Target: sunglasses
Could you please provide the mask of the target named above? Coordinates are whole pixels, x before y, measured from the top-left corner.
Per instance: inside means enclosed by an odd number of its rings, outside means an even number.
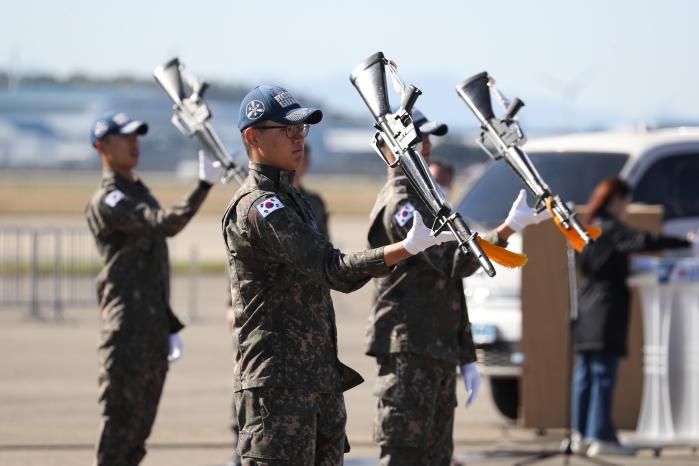
[[[285,129],[285,133],[287,137],[291,139],[295,139],[307,136],[310,128],[310,124],[302,124],[298,125],[278,126],[254,126],[255,129]]]

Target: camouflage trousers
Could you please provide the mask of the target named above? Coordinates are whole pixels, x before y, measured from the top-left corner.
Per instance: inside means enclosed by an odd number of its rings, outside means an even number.
[[[235,392],[235,406],[240,427],[237,450],[244,466],[286,465],[291,466],[336,466],[342,464],[345,447],[345,434],[346,412],[342,393],[323,393],[309,392],[302,389],[273,387],[263,387]]]
[[[445,362],[411,353],[396,353],[377,357],[378,368],[379,372],[375,388],[375,394],[378,398],[374,427],[374,439],[381,447],[381,466],[449,466],[453,452],[453,434],[454,410],[457,405],[456,396],[456,370],[454,365]]]
[[[101,425],[96,452],[96,466],[137,466],[146,454],[145,443],[149,435],[156,416],[158,405],[168,369],[168,363],[166,358],[155,360],[147,358],[133,360],[111,360],[108,364],[102,363],[99,372],[99,399],[102,411]],[[101,348],[100,354],[109,353],[109,349]]]

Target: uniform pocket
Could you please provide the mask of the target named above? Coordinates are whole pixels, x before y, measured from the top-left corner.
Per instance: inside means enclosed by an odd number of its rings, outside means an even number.
[[[374,440],[380,445],[384,446],[417,447],[421,447],[426,444],[430,425],[429,418],[421,410],[408,406],[394,405],[393,403],[380,399],[378,403],[374,428]]]
[[[245,390],[240,393],[241,397],[240,406],[236,406],[240,418],[242,414],[242,418],[239,422],[241,432],[251,433],[255,434],[264,432],[265,419],[270,415],[261,397],[253,390]]]
[[[238,454],[242,457],[276,460],[286,460],[296,464],[305,464],[302,458],[312,458],[316,427],[314,413],[304,405],[303,394],[299,399],[289,395],[288,391],[281,389],[267,389],[266,388],[239,391],[240,402],[236,402],[240,431],[238,443]]]
[[[255,391],[249,390],[245,390],[241,393],[241,399],[240,404],[236,404],[240,429],[238,443],[238,452],[240,456],[243,456],[266,459],[286,459],[283,450],[276,449],[274,443],[275,435],[264,427],[269,416],[269,412],[262,399]]]

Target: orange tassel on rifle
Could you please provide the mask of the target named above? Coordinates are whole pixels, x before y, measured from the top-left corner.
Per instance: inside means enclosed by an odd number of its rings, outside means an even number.
[[[553,213],[552,204],[552,198],[549,198],[546,205],[547,209],[551,214],[554,220],[554,223],[567,239],[573,248],[579,253],[581,253],[585,246],[585,242],[573,228],[566,229],[561,223],[560,219]],[[600,236],[602,232],[601,228],[587,225],[583,225],[583,227],[590,237],[595,240]]]
[[[528,259],[526,255],[513,252],[489,242],[477,236],[477,241],[483,251],[490,260],[499,264],[507,268],[518,268],[523,266],[527,263]]]

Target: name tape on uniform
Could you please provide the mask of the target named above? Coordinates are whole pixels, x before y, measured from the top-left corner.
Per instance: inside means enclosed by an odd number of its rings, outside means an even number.
[[[120,201],[125,197],[124,193],[119,190],[114,190],[107,194],[105,198],[105,203],[109,206],[113,208]]]
[[[400,227],[404,227],[406,223],[412,219],[415,208],[410,202],[406,202],[400,210],[395,214],[394,213],[394,218]]]
[[[276,197],[271,197],[258,203],[256,206],[257,211],[265,218],[271,213],[275,211],[284,207],[284,204]]]

